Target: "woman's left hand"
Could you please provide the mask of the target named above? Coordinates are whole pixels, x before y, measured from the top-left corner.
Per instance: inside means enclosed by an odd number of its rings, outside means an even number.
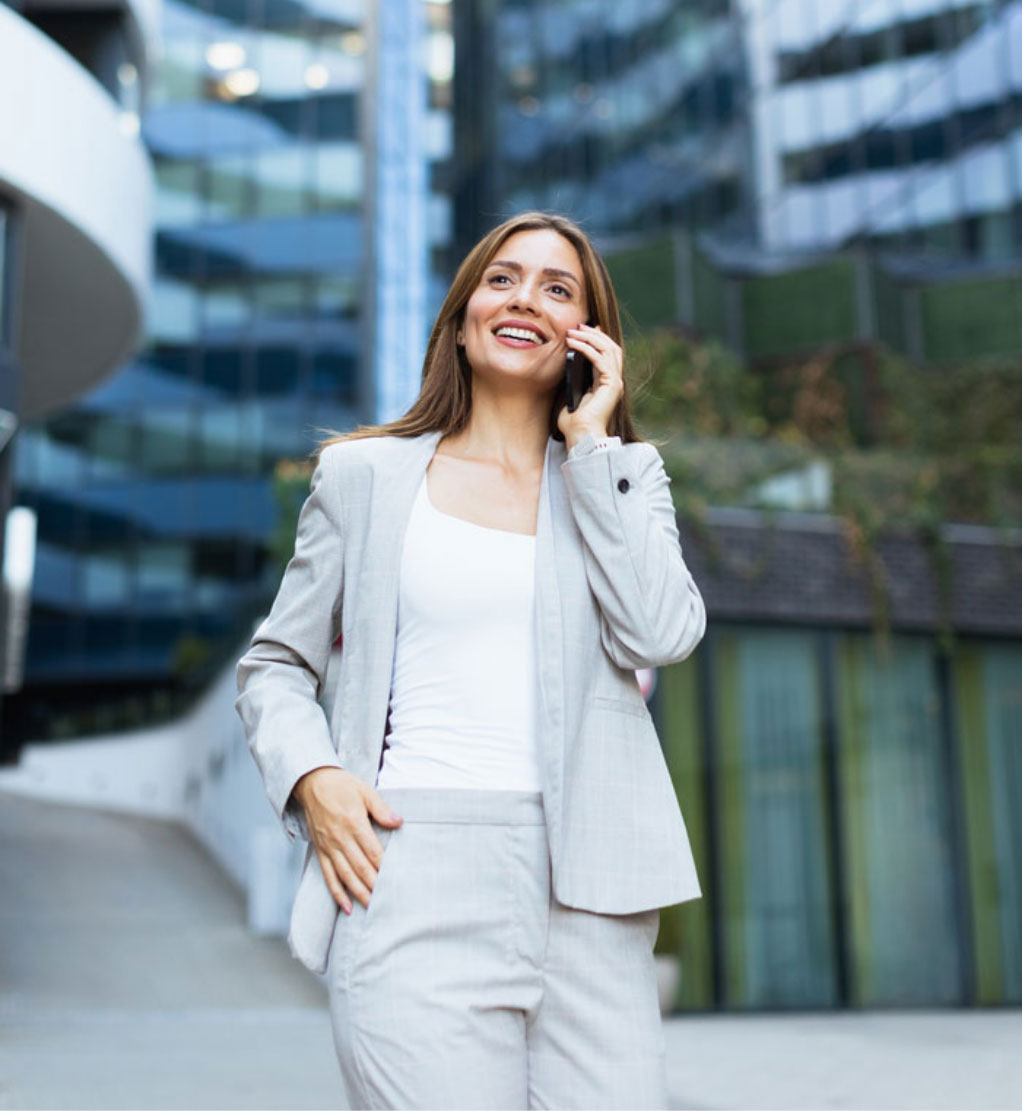
[[[559,411],[557,424],[569,449],[588,432],[596,436],[605,436],[613,413],[623,393],[623,349],[598,326],[583,324],[566,332],[567,345],[589,361],[593,368],[593,385],[581,398],[578,407],[571,413],[565,404]]]

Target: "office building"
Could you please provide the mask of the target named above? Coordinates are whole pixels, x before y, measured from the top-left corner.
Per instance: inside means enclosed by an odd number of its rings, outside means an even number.
[[[65,409],[112,373],[139,346],[151,271],[152,166],[139,136],[153,27],[153,8],[142,0],[103,5],[0,2],[0,489],[0,507],[5,513],[10,499],[11,453],[33,450],[31,424]],[[59,490],[73,464],[74,450],[53,442],[35,460],[43,490],[33,504],[45,535],[35,555],[41,606],[47,605],[47,590],[58,589],[60,552],[50,541],[62,512]],[[6,687],[20,684],[23,645],[7,643]]]
[[[157,26],[160,49],[140,130],[155,167],[155,272],[145,346],[139,355],[70,409],[25,431],[17,457],[18,500],[38,510],[40,543],[24,690],[8,702],[8,721],[20,741],[74,738],[167,720],[188,705],[238,652],[274,593],[289,541],[275,531],[290,515],[280,498],[279,461],[305,461],[325,432],[376,419],[382,407],[373,348],[398,310],[379,290],[393,278],[393,261],[381,260],[375,222],[395,212],[391,192],[399,181],[405,213],[422,210],[404,239],[406,268],[419,274],[415,321],[405,316],[405,364],[390,367],[386,402],[393,407],[418,384],[428,314],[438,295],[437,267],[449,240],[446,200],[429,182],[443,167],[449,148],[450,33],[447,4],[418,5],[416,42],[360,0],[227,4],[165,0]],[[401,128],[414,128],[426,172],[380,160],[374,111],[380,89],[393,95],[394,59],[405,63],[412,50],[423,65],[396,75],[419,94]],[[130,221],[129,199],[121,198],[117,220]]]
[[[1016,107],[1022,47],[1022,4],[971,0],[835,4],[820,0],[711,0],[687,5],[654,0],[619,5],[602,0],[549,3],[515,0],[495,7],[469,3],[458,8],[458,151],[459,239],[469,240],[502,212],[543,206],[570,212],[604,238],[674,227],[711,230],[721,243],[774,251],[834,248],[863,240],[955,257],[1012,259],[1020,250]]]

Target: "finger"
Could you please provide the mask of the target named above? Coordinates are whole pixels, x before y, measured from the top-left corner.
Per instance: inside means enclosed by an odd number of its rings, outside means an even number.
[[[620,345],[613,338],[608,335],[598,326],[583,325],[575,329],[569,329],[569,332],[574,332],[583,337],[593,340],[596,344],[602,348],[611,349],[620,349]]]
[[[373,820],[382,825],[368,808],[355,818],[352,824],[349,839],[345,846],[349,860],[357,869],[359,860],[364,856],[373,873],[373,878],[383,856],[383,847],[373,828]],[[379,795],[373,800],[372,795],[376,793],[370,787],[364,794],[364,801],[368,807],[375,802],[382,808],[386,822],[391,825],[395,820],[399,824],[404,820],[392,813]]]
[[[590,361],[594,361],[594,356],[606,354],[600,348],[588,341],[579,337],[572,336],[568,336],[566,341],[569,346],[576,350],[580,350]]]
[[[586,333],[580,329],[569,329],[566,335],[566,341],[570,342],[572,341],[581,342],[598,349],[603,349],[605,345],[600,342],[601,338],[590,331]]]
[[[576,336],[568,335],[565,340],[570,346],[580,345],[597,354],[610,359],[616,365],[620,365],[622,360],[620,348],[609,340],[605,343],[595,341],[589,336]]]
[[[345,846],[344,852],[347,862],[362,885],[370,892],[374,888],[377,873],[383,858],[383,846],[367,822],[364,827],[356,829],[354,836]]]
[[[386,850],[374,830],[368,829],[360,841],[359,847],[372,868],[373,883],[375,883],[376,874],[381,866]]]
[[[325,853],[318,853],[322,873],[332,896],[344,913],[350,915],[352,911],[352,907],[346,892],[339,879],[333,864],[329,857]]]
[[[403,819],[395,814],[375,789],[369,787],[365,793],[365,800],[370,814],[381,825],[395,826],[400,825]]]
[[[361,877],[361,873],[365,873],[369,866],[363,854],[359,853],[360,859],[358,866],[354,867],[349,857],[341,853],[337,853],[332,859],[334,866],[347,889],[364,907],[368,908],[372,885],[372,876],[368,885]]]

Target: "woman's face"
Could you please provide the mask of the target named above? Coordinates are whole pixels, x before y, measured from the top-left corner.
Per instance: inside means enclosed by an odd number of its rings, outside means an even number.
[[[559,386],[568,349],[565,340],[567,330],[587,321],[587,294],[580,258],[571,243],[553,229],[536,229],[519,232],[505,240],[484,272],[480,282],[465,307],[464,322],[457,336],[474,373],[532,382],[546,392]]]

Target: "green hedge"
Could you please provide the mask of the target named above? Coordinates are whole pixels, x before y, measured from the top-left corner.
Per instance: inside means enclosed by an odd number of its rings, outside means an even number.
[[[676,314],[674,262],[671,241],[665,237],[642,246],[608,255],[606,259],[622,310],[623,324],[626,331],[631,331],[633,324],[642,330],[666,324],[674,320]]]
[[[978,356],[1013,354],[1022,349],[1022,283],[1014,276],[979,280],[944,282],[921,287],[921,310],[924,340],[924,359],[930,363],[972,358]]]
[[[851,259],[835,259],[821,265],[782,274],[745,278],[742,287],[745,351],[750,358],[773,357],[793,352],[804,352],[817,347],[854,340],[858,333],[855,269]]]
[[[623,305],[626,331],[645,330],[680,323],[727,344],[737,339],[742,354],[751,360],[802,356],[818,349],[853,342],[861,338],[855,258],[845,255],[795,270],[769,275],[730,274],[697,247],[691,254],[691,320],[678,321],[678,281],[671,237],[664,235],[646,245],[611,254],[606,259]],[[873,258],[869,262],[877,339],[891,349],[936,363],[1018,354],[1022,349],[1022,278],[1016,275],[923,282],[889,273]],[[907,312],[911,310],[910,287],[918,284],[922,352],[911,351]],[[729,320],[728,284],[738,284],[737,316]]]

